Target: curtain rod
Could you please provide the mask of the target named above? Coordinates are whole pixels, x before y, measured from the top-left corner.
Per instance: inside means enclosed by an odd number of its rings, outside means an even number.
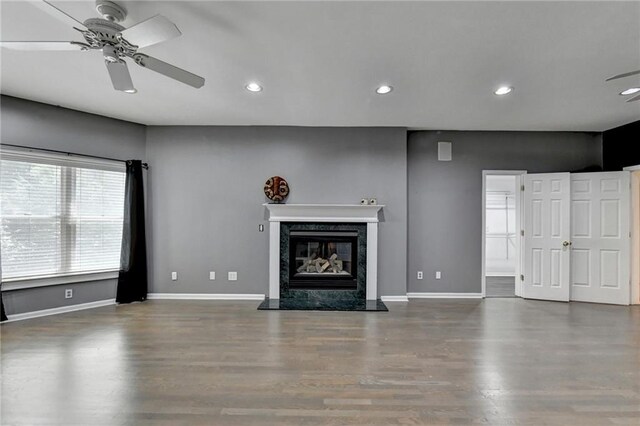
[[[98,156],[85,154],[80,154],[69,152],[50,149],[42,148],[37,148],[31,147],[12,144],[1,143],[0,146],[4,146],[11,147],[34,150],[62,154],[70,156],[86,157],[118,162],[123,162],[125,163],[129,160],[124,160],[112,158]],[[148,163],[142,163],[142,167],[145,169],[148,169]]]

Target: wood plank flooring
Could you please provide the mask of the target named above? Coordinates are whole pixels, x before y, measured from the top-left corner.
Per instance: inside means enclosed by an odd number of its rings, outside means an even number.
[[[0,421],[3,425],[375,425],[469,424],[600,425],[640,424],[640,308],[576,303],[569,304],[506,298],[481,300],[418,300],[407,303],[389,303],[389,313],[257,311],[257,302],[192,301],[150,301],[140,304],[101,308],[1,325],[2,387]]]
[[[486,276],[486,297],[516,297],[515,292],[515,276]]]

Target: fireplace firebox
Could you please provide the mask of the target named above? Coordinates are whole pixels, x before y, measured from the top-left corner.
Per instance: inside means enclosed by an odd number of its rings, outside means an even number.
[[[294,289],[321,290],[355,290],[357,286],[357,279],[358,267],[357,263],[358,239],[358,233],[346,231],[291,231],[289,238],[289,288]]]

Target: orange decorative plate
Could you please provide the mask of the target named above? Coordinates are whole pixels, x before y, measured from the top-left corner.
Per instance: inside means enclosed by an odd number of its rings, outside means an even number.
[[[289,192],[289,186],[286,180],[279,176],[273,176],[266,181],[264,187],[264,191],[267,198],[272,201],[277,202],[281,202],[288,196]]]

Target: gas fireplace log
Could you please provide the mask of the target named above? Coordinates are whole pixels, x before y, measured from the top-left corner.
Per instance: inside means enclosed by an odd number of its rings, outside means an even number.
[[[320,258],[315,261],[316,271],[317,273],[321,273],[327,268],[323,268],[324,265],[328,263],[328,261],[322,258]]]
[[[297,267],[297,272],[301,273],[302,272],[308,272],[308,270],[312,261],[311,259],[308,259],[304,261],[304,263],[298,269]]]
[[[341,272],[343,268],[343,264],[342,260],[338,260],[336,255],[336,259],[331,259],[334,257],[332,256],[329,261],[330,262],[333,273],[337,273]]]
[[[318,258],[315,252],[311,257],[305,260],[301,266],[297,268],[297,272],[301,273],[305,272],[310,273],[339,273],[343,271],[343,261],[338,258],[337,254],[334,254],[327,259],[322,258]]]
[[[303,263],[297,270],[297,272],[301,273],[302,272],[315,272],[315,261],[317,257],[317,253],[313,252],[310,257],[306,259]]]

